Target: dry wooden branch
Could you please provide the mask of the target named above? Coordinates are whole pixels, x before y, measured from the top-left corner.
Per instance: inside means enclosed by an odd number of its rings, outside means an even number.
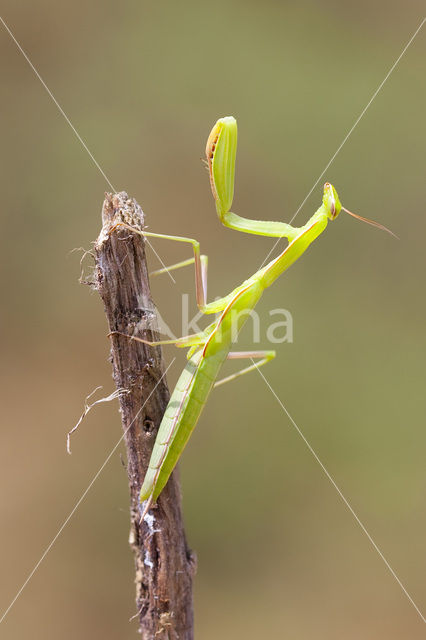
[[[158,506],[140,522],[139,492],[159,425],[169,397],[160,347],[152,347],[118,336],[113,336],[111,354],[114,381],[118,389],[124,389],[128,391],[120,396],[120,408],[128,461],[127,467],[130,489],[130,507],[131,525],[129,542],[134,554],[136,571],[136,601],[142,640],[193,640],[192,583],[196,560],[187,547],[182,519],[180,489],[176,470],[172,475],[158,502]],[[149,340],[158,339],[156,313],[150,292],[143,237],[120,227],[113,227],[119,221],[140,229],[144,228],[144,217],[141,207],[124,192],[106,195],[102,211],[103,228],[95,245],[96,285],[103,301],[110,331],[119,331],[129,335],[134,333]]]

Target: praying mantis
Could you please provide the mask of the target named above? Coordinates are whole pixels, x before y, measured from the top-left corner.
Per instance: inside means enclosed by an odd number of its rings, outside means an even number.
[[[188,348],[187,363],[177,382],[160,425],[144,480],[140,492],[140,502],[144,504],[141,521],[157,499],[165,486],[195,427],[212,389],[260,367],[272,360],[276,355],[275,351],[231,351],[231,347],[248,317],[248,312],[256,306],[265,289],[271,286],[308,248],[315,239],[326,229],[328,221],[334,221],[342,210],[355,217],[394,234],[382,225],[353,213],[342,207],[335,188],[329,183],[325,182],[321,205],[304,226],[297,227],[281,222],[251,220],[240,216],[230,211],[233,199],[236,150],[237,146],[237,125],[234,117],[228,116],[217,121],[207,140],[206,154],[212,192],[219,218],[225,226],[243,232],[257,235],[289,239],[288,245],[280,254],[225,296],[212,302],[207,302],[207,256],[201,254],[199,241],[191,238],[166,235],[137,230],[123,222],[113,225],[124,227],[143,236],[166,239],[189,244],[193,247],[194,257],[153,273],[158,274],[192,264],[195,266],[195,285],[197,306],[203,314],[219,314],[217,318],[201,332],[174,340],[150,341],[117,332],[112,333],[153,346],[172,343],[181,348]],[[252,364],[225,378],[217,380],[221,368],[226,359],[249,359]]]

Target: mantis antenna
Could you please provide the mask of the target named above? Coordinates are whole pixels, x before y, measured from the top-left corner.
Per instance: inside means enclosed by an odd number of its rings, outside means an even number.
[[[397,239],[399,239],[399,238],[395,233],[385,226],[378,222],[359,215],[352,212],[342,206],[342,210],[353,217],[360,220],[361,221],[371,225],[379,229],[387,232]]]

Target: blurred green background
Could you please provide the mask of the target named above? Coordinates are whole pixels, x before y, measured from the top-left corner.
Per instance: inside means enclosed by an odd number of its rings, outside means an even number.
[[[36,3],[3,2],[1,13],[117,190],[126,190],[141,203],[152,231],[197,237],[210,258],[209,297],[224,294],[259,267],[274,241],[227,231],[217,220],[205,170],[200,160],[209,131],[218,116],[234,114],[239,122],[239,142],[234,210],[244,216],[289,221],[422,19],[422,2],[290,2],[237,0],[212,2],[56,2],[44,0]],[[331,180],[347,208],[382,221],[400,236],[399,242],[342,214],[295,267],[264,296],[259,307],[266,328],[272,307],[289,308],[294,318],[294,343],[278,345],[278,358],[262,371],[421,609],[425,610],[425,350],[424,241],[425,75],[426,34],[423,28],[294,221],[301,225],[319,205],[323,180]],[[76,247],[90,248],[99,231],[103,192],[109,188],[3,27],[1,27],[2,139],[2,416],[0,465],[2,574],[1,610],[6,608],[121,434],[117,405],[101,405],[91,413],[73,442],[73,456],[65,452],[65,434],[80,416],[84,398],[97,384],[112,392],[105,319],[99,296],[78,284],[80,254],[69,252]],[[367,639],[424,638],[424,625],[263,381],[254,373],[214,392],[181,463],[186,531],[200,562],[195,582],[196,637],[203,640],[276,638]],[[107,466],[4,621],[2,638],[135,638],[133,564],[128,545],[128,494],[125,470],[117,452]],[[153,295],[163,317],[179,335],[181,293],[194,294],[191,270],[176,274],[177,287],[166,277],[153,282]],[[172,243],[157,242],[156,249],[167,265],[190,254]],[[168,379],[172,387],[185,360],[180,352]],[[242,335],[241,348],[250,346],[250,331]]]

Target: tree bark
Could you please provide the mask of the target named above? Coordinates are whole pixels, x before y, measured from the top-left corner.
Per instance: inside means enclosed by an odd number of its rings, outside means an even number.
[[[140,524],[141,512],[139,493],[159,426],[169,398],[161,350],[114,334],[111,338],[111,359],[116,387],[125,391],[120,394],[120,409],[128,460],[127,468],[130,490],[130,517],[131,521],[129,543],[134,554],[136,575],[136,602],[142,640],[193,640],[192,582],[196,563],[195,558],[187,546],[181,512],[180,488],[176,469],[154,507]],[[140,206],[124,192],[106,195],[102,211],[102,229],[95,245],[96,287],[103,300],[110,331],[134,334],[149,340],[159,340],[155,308],[151,298],[143,237],[115,224],[121,221],[142,231],[144,223],[144,215]]]

